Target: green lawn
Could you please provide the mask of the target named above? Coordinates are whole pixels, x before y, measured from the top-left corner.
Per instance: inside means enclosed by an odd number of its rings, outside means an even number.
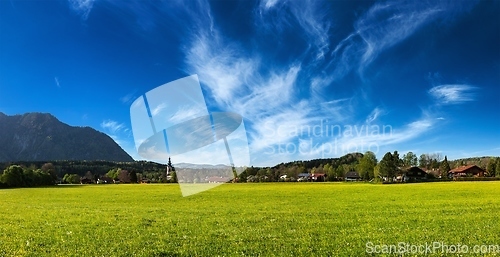
[[[408,243],[415,245],[431,244],[436,241],[449,245],[468,245],[471,252],[474,245],[500,245],[500,182],[451,182],[390,185],[351,183],[295,183],[225,184],[209,191],[183,198],[177,185],[169,184],[62,186],[47,188],[0,190],[0,256],[212,256],[216,255],[227,256],[365,256],[368,241],[374,245]],[[456,254],[441,253],[441,248],[430,255],[441,256],[460,256]],[[500,256],[500,253],[491,253],[486,256]]]

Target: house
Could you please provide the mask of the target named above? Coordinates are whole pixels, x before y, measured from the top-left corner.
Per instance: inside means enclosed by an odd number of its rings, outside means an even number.
[[[448,174],[449,177],[484,177],[486,172],[485,170],[475,165],[467,165],[469,166],[464,166],[458,167],[449,171]]]
[[[426,180],[428,175],[426,171],[423,170],[418,167],[411,167],[404,171],[402,180],[405,182],[416,181]]]
[[[347,172],[344,177],[345,179],[345,181],[356,181],[361,179],[361,178],[358,172],[354,171],[349,171],[351,172]]]
[[[97,184],[109,184],[113,183],[113,179],[107,176],[102,176],[98,179]]]
[[[310,176],[311,181],[318,182],[324,182],[326,177],[326,174],[322,173],[315,173]]]
[[[80,183],[83,184],[92,184],[92,180],[88,178],[84,177],[80,178]]]
[[[298,182],[309,181],[310,174],[308,173],[299,173],[297,176],[297,180]]]

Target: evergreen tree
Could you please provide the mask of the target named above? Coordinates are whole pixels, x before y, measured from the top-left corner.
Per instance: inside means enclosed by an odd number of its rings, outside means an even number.
[[[393,155],[389,152],[387,152],[384,156],[380,162],[380,167],[379,171],[381,176],[386,177],[390,181],[392,181],[397,172],[397,168],[396,164],[398,161],[394,159]]]
[[[135,171],[131,171],[129,175],[130,177],[130,182],[133,183],[137,183],[138,181],[137,173]]]
[[[439,168],[441,173],[441,177],[444,178],[446,178],[448,176],[448,172],[452,169],[451,168],[448,162],[447,157],[446,155],[444,159],[441,163]]]

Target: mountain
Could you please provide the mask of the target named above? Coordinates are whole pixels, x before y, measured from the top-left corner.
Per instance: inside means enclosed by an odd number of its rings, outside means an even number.
[[[223,169],[230,168],[232,167],[227,165],[221,164],[214,165],[208,164],[201,164],[183,163],[177,163],[176,165],[175,163],[175,168],[188,169]]]
[[[132,157],[125,152],[115,141],[105,134],[88,127],[73,127],[61,122],[56,118],[50,114],[44,113],[27,113],[23,115],[8,116],[0,112],[0,162],[19,161],[43,161],[66,160],[90,160],[122,161],[124,162],[133,161]]]

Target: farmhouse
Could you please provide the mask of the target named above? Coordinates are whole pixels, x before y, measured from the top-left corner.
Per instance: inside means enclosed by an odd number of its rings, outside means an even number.
[[[300,182],[304,181],[308,181],[309,179],[310,174],[308,173],[299,173],[297,176],[298,180],[296,180]]]
[[[413,181],[419,181],[427,179],[427,172],[426,172],[418,167],[411,167],[404,172],[403,176],[403,180],[404,182]]]
[[[486,172],[485,170],[475,165],[467,165],[469,166],[464,166],[458,167],[449,171],[448,176],[451,177],[484,177],[484,176]]]
[[[361,179],[361,178],[358,172],[354,171],[350,171],[345,174],[345,181],[356,181]]]
[[[97,184],[109,184],[113,183],[113,179],[107,176],[102,176],[98,179]]]
[[[80,183],[83,184],[92,184],[92,180],[88,178],[84,177],[80,178]]]
[[[324,182],[325,180],[326,175],[323,173],[315,173],[310,176],[311,180],[311,181],[318,182]]]

